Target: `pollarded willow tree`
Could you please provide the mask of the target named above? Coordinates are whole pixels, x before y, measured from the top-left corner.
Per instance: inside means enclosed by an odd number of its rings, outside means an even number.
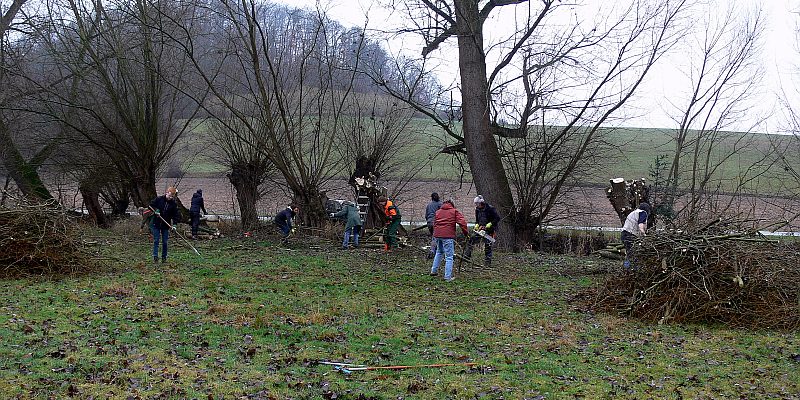
[[[301,206],[304,223],[314,226],[321,224],[325,217],[326,187],[332,179],[349,175],[352,162],[346,160],[347,151],[342,151],[344,120],[351,118],[356,96],[376,91],[370,79],[358,72],[360,62],[375,55],[365,53],[366,39],[361,29],[346,29],[326,16],[323,12],[291,9],[256,0],[222,1],[211,2],[206,11],[212,19],[219,22],[214,43],[205,49],[199,49],[193,39],[186,42],[185,51],[193,58],[197,70],[216,99],[206,104],[206,110],[224,124],[230,124],[228,131],[263,154],[280,176],[293,202]],[[215,62],[209,63],[202,51],[210,51],[216,58]]]
[[[25,78],[30,65],[34,63],[30,51],[40,42],[40,36],[36,34],[39,20],[33,12],[22,12],[27,0],[14,0],[7,6],[5,2],[0,10],[0,64],[0,161],[7,174],[15,183],[22,194],[30,199],[49,200],[53,198],[38,173],[38,169],[53,151],[55,142],[50,140],[33,140],[37,135],[30,131],[35,130],[31,114],[24,111],[28,108],[26,102],[30,100],[30,86]]]
[[[220,114],[219,119],[210,119],[207,138],[211,152],[208,156],[211,160],[227,169],[227,177],[236,192],[236,197],[240,212],[243,230],[252,230],[258,228],[259,222],[257,206],[259,201],[266,193],[265,184],[269,182],[269,178],[276,172],[274,167],[263,151],[253,144],[258,142],[257,137],[250,137],[250,129],[244,126],[241,120],[234,118],[223,118]],[[251,127],[258,130],[258,121],[253,121]],[[256,133],[263,134],[257,130]]]
[[[449,146],[447,150],[463,147],[477,190],[497,208],[509,228],[499,228],[497,235],[507,248],[515,250],[521,242],[528,241],[540,225],[548,221],[569,187],[579,182],[579,172],[590,170],[589,163],[600,155],[605,145],[602,127],[633,97],[651,68],[680,36],[680,20],[687,1],[665,0],[567,4],[554,0],[422,0],[391,4],[404,9],[408,16],[401,32],[419,34],[424,40],[423,57],[429,57],[450,39],[456,41],[459,64],[459,101],[418,104],[452,137],[463,145]],[[484,42],[484,30],[490,20],[495,22],[492,42]],[[413,87],[395,87],[392,91],[404,100]],[[457,116],[462,124],[451,124],[442,116]],[[505,26],[515,26],[503,35]],[[575,7],[588,9],[576,14]],[[458,110],[447,112],[454,105]]]
[[[115,180],[97,181],[90,183],[120,214],[126,210],[130,198],[136,206],[146,206],[157,196],[156,181],[182,135],[186,132],[203,96],[202,89],[195,91],[192,70],[183,51],[175,42],[187,40],[179,35],[186,32],[178,23],[192,16],[193,7],[170,2],[165,3],[137,0],[113,3],[65,0],[50,3],[50,29],[46,33],[49,56],[48,73],[59,78],[56,84],[41,88],[42,100],[49,108],[48,114],[57,120],[69,144],[83,148],[77,153],[101,154],[103,162],[95,164],[98,174],[110,166],[114,169]]]

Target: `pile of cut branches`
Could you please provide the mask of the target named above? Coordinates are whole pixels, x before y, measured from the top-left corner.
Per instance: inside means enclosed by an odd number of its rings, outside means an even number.
[[[594,310],[604,312],[617,311],[648,322],[714,322],[736,327],[767,328],[793,330],[800,328],[800,253],[796,245],[780,243],[766,238],[755,229],[739,229],[717,220],[694,233],[673,231],[657,232],[636,243],[630,262],[637,269],[611,278],[602,286],[582,293],[580,297]]]
[[[86,266],[88,262],[88,256],[84,249],[78,225],[68,217],[65,211],[52,205],[22,203],[10,208],[0,208],[0,275],[5,277],[34,274],[69,273]]]

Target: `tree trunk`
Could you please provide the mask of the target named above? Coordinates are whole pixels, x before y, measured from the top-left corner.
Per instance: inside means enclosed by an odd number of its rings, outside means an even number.
[[[151,176],[143,177],[133,178],[131,182],[131,199],[136,207],[143,207],[147,208],[152,200],[156,198],[158,195],[155,185],[155,175],[149,175]]]
[[[108,228],[109,225],[108,220],[101,206],[99,199],[99,192],[95,190],[91,189],[87,186],[81,185],[79,188],[83,201],[89,213],[89,215],[96,225],[102,228]]]
[[[235,166],[232,171],[227,176],[229,180],[236,190],[236,195],[240,210],[241,215],[242,229],[246,231],[252,230],[258,227],[259,221],[256,207],[256,203],[260,198],[258,187],[260,183],[257,177],[259,173],[252,164]]]
[[[486,61],[483,48],[482,21],[479,14],[478,0],[455,0],[458,36],[459,65],[461,80],[463,123],[465,148],[473,179],[477,190],[487,202],[495,207],[503,220],[497,231],[498,245],[510,251],[517,251],[513,196],[490,125],[489,104],[490,100],[486,72]]]
[[[0,154],[2,158],[3,165],[9,175],[14,181],[23,195],[30,199],[45,200],[52,200],[53,198],[41,180],[36,170],[29,165],[25,160],[14,144],[8,132],[8,128],[4,122],[0,119]]]
[[[299,188],[291,187],[294,197],[293,202],[301,207],[300,217],[304,225],[314,227],[321,227],[326,220],[327,211],[326,207],[328,198],[324,192],[320,192],[316,187],[305,188],[301,187]]]

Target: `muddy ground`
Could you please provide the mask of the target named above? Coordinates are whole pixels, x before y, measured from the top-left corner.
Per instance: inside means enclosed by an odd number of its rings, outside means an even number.
[[[415,181],[400,189],[391,184],[385,184],[390,193],[398,193],[392,198],[401,210],[404,221],[420,222],[424,221],[425,208],[432,192],[437,192],[443,200],[449,197],[453,198],[457,209],[462,210],[469,223],[474,219],[473,208],[473,199],[478,194],[471,182],[462,183],[447,181]],[[561,217],[552,224],[562,226],[618,228],[620,222],[613,208],[606,197],[604,187],[582,187],[572,193],[552,214]],[[178,181],[174,179],[164,179],[158,182],[159,191],[164,191],[169,185],[175,185],[179,191],[179,197],[187,206],[195,190],[202,187],[208,213],[234,215],[238,213],[235,198],[235,191],[225,178],[208,178],[186,177]],[[789,218],[797,212],[797,206],[780,197],[758,198],[751,196],[741,196],[725,200],[733,202],[737,208],[751,219],[761,219],[773,221]],[[261,201],[259,213],[264,216],[272,216],[285,207],[291,198],[279,190],[274,190]],[[353,190],[343,181],[331,183],[327,195],[333,199],[354,199]],[[782,230],[800,231],[800,224],[795,223]],[[492,198],[486,198],[487,202],[492,203]]]
[[[402,212],[404,222],[423,223],[426,206],[433,191],[439,193],[442,200],[449,197],[453,198],[457,208],[463,212],[469,223],[473,220],[473,198],[478,194],[472,182],[434,181],[415,181],[400,187],[393,183],[384,183],[392,199]],[[617,230],[621,224],[614,210],[605,195],[605,187],[581,187],[571,193],[568,199],[559,204],[550,215],[559,217],[549,225]],[[198,188],[202,188],[208,214],[238,215],[234,189],[225,177],[214,178],[204,177],[185,177],[180,179],[164,178],[157,183],[158,193],[162,193],[170,186],[178,187],[178,198],[188,207],[192,195]],[[740,196],[734,198],[728,197],[724,201],[730,201],[743,216],[738,219],[751,219],[754,226],[762,227],[767,225],[766,221],[776,221],[788,219],[795,215],[800,207],[790,199],[778,196],[768,197]],[[291,196],[278,188],[269,191],[259,204],[259,214],[266,218],[273,216],[288,205]],[[330,199],[354,199],[354,191],[343,180],[330,183],[327,194]],[[65,206],[81,209],[81,198],[69,187],[59,187],[54,192]],[[796,221],[781,230],[800,233],[800,221]],[[487,198],[488,203],[492,204],[492,198]]]

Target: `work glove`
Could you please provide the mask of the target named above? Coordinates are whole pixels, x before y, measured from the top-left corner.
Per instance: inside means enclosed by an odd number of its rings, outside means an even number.
[[[485,229],[489,230],[487,229],[491,228],[492,224],[491,222],[490,222],[485,226]]]
[[[160,216],[160,212],[157,210],[154,211],[154,212],[156,216]]]
[[[177,231],[177,228],[174,224],[171,228],[171,229],[173,232]]]

